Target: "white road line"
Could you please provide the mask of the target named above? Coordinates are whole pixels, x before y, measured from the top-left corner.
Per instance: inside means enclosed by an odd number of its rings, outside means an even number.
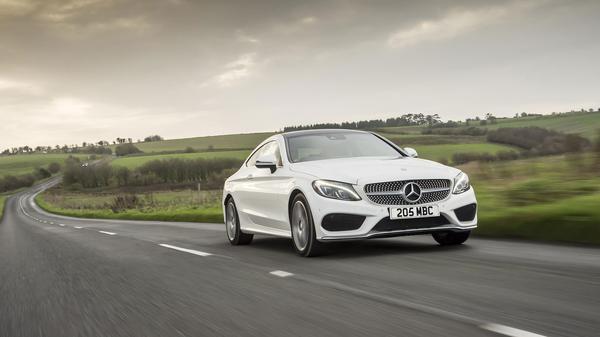
[[[82,227],[80,226],[74,226],[75,229],[82,229]]]
[[[280,277],[287,277],[292,276],[295,274],[279,270],[275,270],[275,271],[270,272],[270,274]]]
[[[64,227],[66,226],[63,224],[59,224],[59,226]]]
[[[176,250],[200,256],[209,256],[213,254],[205,252],[189,249],[183,248],[166,244],[159,244],[159,246]]]
[[[493,332],[504,335],[514,337],[545,337],[545,336],[538,334],[518,329],[507,326],[496,324],[490,323],[486,323],[488,324],[481,325],[480,328]]]
[[[103,231],[99,231],[97,232],[105,234],[107,235],[112,235],[110,236],[115,235],[117,234],[113,232]]]

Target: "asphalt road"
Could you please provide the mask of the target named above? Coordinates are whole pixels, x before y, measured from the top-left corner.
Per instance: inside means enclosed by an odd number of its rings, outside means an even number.
[[[465,246],[448,248],[438,247],[430,237],[385,239],[335,244],[327,255],[309,259],[296,256],[287,239],[259,237],[249,246],[231,247],[225,238],[224,225],[76,219],[47,214],[33,204],[33,189],[9,198],[0,228],[0,336],[357,336],[600,336],[600,249],[472,238]]]

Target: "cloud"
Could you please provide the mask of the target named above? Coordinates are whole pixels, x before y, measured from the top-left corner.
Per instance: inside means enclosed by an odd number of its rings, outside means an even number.
[[[302,24],[309,25],[314,24],[317,20],[317,18],[313,16],[309,16],[301,19],[300,21]]]
[[[217,75],[207,83],[204,84],[209,84],[213,83],[222,88],[227,87],[233,86],[243,79],[251,75],[253,72],[256,65],[256,53],[248,53],[240,55],[236,60],[229,63],[224,66],[225,71]]]
[[[35,7],[33,3],[23,0],[0,0],[0,17],[5,16],[21,16],[27,14],[32,11]]]
[[[33,83],[21,81],[17,81],[10,79],[0,78],[0,91],[10,91],[17,92],[23,94],[29,94],[36,95],[42,93],[42,88],[38,85]]]
[[[253,44],[258,44],[261,42],[260,39],[257,38],[249,35],[245,33],[245,32],[241,30],[237,30],[235,36],[236,34],[236,39],[241,42]]]
[[[543,1],[534,0],[536,1],[523,1],[510,3],[504,6],[496,6],[473,10],[453,10],[437,20],[423,20],[410,27],[402,29],[390,35],[387,41],[387,45],[392,48],[400,48],[420,43],[426,41],[449,39],[472,31],[483,26],[494,24],[521,12],[541,4]]]

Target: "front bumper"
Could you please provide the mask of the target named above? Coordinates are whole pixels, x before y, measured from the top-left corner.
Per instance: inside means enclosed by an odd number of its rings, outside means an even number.
[[[359,201],[341,201],[322,197],[313,192],[308,197],[312,212],[315,225],[317,239],[321,241],[350,240],[378,237],[385,237],[424,234],[440,231],[458,231],[471,230],[477,227],[477,213],[471,221],[460,221],[453,210],[471,204],[477,203],[473,187],[469,191],[456,195],[452,194],[444,200],[434,203],[438,205],[441,216],[445,218],[445,224],[428,226],[426,220],[424,225],[414,226],[414,228],[379,230],[374,228],[383,220],[389,218],[389,207],[397,207],[393,205],[381,205],[372,202],[365,197]],[[323,218],[329,214],[350,214],[364,216],[364,220],[358,229],[329,231],[322,227]]]

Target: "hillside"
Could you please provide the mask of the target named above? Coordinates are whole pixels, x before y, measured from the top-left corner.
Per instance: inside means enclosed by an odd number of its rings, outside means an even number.
[[[18,175],[31,173],[35,168],[44,167],[53,162],[61,164],[70,154],[20,154],[22,155],[0,156],[0,177],[8,175]],[[77,155],[78,157],[83,158],[88,157],[85,155]]]

